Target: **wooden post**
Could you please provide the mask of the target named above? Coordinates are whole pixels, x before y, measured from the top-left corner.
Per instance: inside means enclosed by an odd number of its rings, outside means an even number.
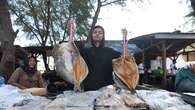
[[[162,84],[163,82],[163,87],[166,88],[167,81],[166,80],[167,69],[166,66],[166,44],[165,40],[162,44],[162,62],[163,76],[163,80]]]
[[[187,54],[187,58],[186,59],[188,63],[189,59],[189,52],[187,52],[186,56]]]
[[[143,49],[142,58],[143,63],[145,66],[145,48],[143,43],[142,48]]]

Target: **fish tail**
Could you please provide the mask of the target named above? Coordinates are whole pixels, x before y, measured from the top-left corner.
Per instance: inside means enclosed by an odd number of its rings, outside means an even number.
[[[134,89],[132,89],[130,90],[132,94],[137,94],[136,90]]]
[[[82,91],[80,85],[78,84],[74,84],[74,91],[79,92],[81,92]]]

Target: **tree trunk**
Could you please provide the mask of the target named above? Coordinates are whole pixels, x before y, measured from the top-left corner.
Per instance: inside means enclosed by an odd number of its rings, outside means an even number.
[[[17,32],[14,32],[12,27],[10,15],[9,11],[8,4],[7,0],[1,0],[0,3],[0,45],[2,49],[1,66],[1,71],[5,76],[5,77],[7,81],[15,69],[15,54],[14,41],[17,34]]]
[[[47,61],[47,57],[46,52],[44,47],[44,51],[42,55],[44,64],[46,71],[50,71],[49,65],[48,65]]]
[[[91,39],[90,39],[92,35],[93,28],[94,28],[97,22],[100,11],[101,7],[101,2],[102,1],[98,0],[97,7],[96,12],[95,10],[95,15],[94,15],[92,23],[91,28],[88,35],[87,40],[87,42],[90,42]]]

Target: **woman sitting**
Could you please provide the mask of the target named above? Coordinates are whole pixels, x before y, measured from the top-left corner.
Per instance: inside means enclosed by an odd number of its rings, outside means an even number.
[[[41,88],[45,87],[43,85],[43,81],[42,77],[40,73],[37,69],[37,62],[36,57],[32,56],[30,58],[29,56],[23,67],[18,67],[14,72],[8,81],[8,84],[10,84],[14,86],[16,86],[21,89],[32,88]]]

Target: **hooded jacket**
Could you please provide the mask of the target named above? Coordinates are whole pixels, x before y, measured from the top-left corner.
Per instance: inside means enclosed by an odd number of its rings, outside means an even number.
[[[112,48],[106,47],[104,47],[104,43],[105,41],[103,36],[103,39],[101,43],[100,47],[96,47],[91,39],[92,47],[86,48],[81,49],[80,51],[81,55],[84,59],[88,66],[89,72],[88,76],[86,78],[83,82],[84,89],[85,91],[92,90],[96,90],[104,86],[106,86],[114,83],[112,73],[113,70],[112,65],[112,59],[116,58],[120,56],[120,53],[116,51],[115,52]]]

